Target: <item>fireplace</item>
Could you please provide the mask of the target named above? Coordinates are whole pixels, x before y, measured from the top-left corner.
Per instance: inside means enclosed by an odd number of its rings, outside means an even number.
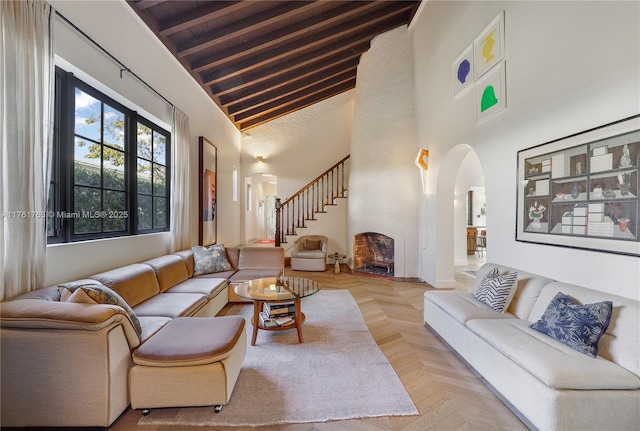
[[[381,233],[369,232],[354,235],[354,262],[353,271],[367,275],[378,276],[388,278],[394,278],[394,239]]]

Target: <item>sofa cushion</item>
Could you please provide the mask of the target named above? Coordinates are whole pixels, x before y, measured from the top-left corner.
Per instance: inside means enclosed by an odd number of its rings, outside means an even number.
[[[166,293],[195,293],[205,295],[209,298],[215,297],[218,293],[221,290],[228,285],[228,280],[224,278],[196,277],[185,281],[167,290]]]
[[[191,316],[194,314],[208,302],[208,297],[204,295],[195,293],[161,293],[134,307],[135,312],[140,316],[160,316],[172,318],[187,316]]]
[[[238,270],[255,269],[284,269],[284,250],[280,247],[246,247],[241,249],[238,261]]]
[[[160,292],[164,292],[168,289],[188,279],[189,275],[185,261],[179,255],[165,255],[142,262],[152,267],[158,280]]]
[[[517,272],[510,272],[504,275],[500,274],[499,270],[496,266],[484,276],[478,288],[474,293],[474,297],[480,301],[486,304],[496,311],[503,313],[509,305],[515,293],[515,287],[517,279]]]
[[[594,390],[640,389],[640,377],[620,366],[601,357],[591,358],[575,350],[556,340],[530,328],[530,322],[519,319],[479,319],[468,321],[466,326],[494,348],[509,358],[549,387],[557,389]]]
[[[138,365],[157,367],[178,367],[202,365],[220,361],[228,357],[233,349],[239,341],[244,329],[245,321],[242,316],[222,316],[220,317],[198,318],[178,318],[171,321],[152,337],[140,346],[133,355],[133,361]]]
[[[474,298],[473,294],[468,292],[456,291],[427,291],[424,295],[425,299],[435,304],[461,324],[465,324],[468,320],[475,319],[489,319],[493,318],[502,319],[516,319],[513,315],[506,313],[500,313]]]
[[[161,291],[154,270],[146,264],[136,263],[91,276],[90,278],[99,281],[104,285],[112,289],[116,292],[132,307],[156,295]]]
[[[530,327],[561,342],[578,351],[592,357],[596,357],[598,352],[598,342],[610,323],[612,312],[612,301],[605,301],[591,304],[579,305],[569,297],[559,291],[552,300],[541,318]]]
[[[244,269],[246,270],[241,270],[235,273],[229,280],[231,283],[236,284],[251,280],[262,278],[273,277],[278,277],[282,271],[279,269]]]
[[[138,316],[142,327],[142,334],[140,337],[142,343],[149,338],[173,319],[168,317],[158,316]]]
[[[222,244],[217,244],[209,247],[197,246],[192,247],[194,254],[194,276],[198,276],[204,274],[208,274],[232,270],[232,266],[227,259],[225,248]]]
[[[188,249],[184,250],[181,250],[174,253],[173,254],[178,256],[184,260],[187,269],[188,277],[189,278],[193,277],[194,269],[194,258],[192,249]]]
[[[82,282],[71,282],[63,284],[59,286],[61,297],[61,301],[68,302],[78,302],[76,301],[68,301],[78,289],[82,289],[94,302],[101,304],[109,304],[118,306],[124,309],[126,313],[129,317],[139,337],[142,333],[141,326],[136,314],[126,302],[118,293],[107,287],[98,283],[92,282],[86,283]]]

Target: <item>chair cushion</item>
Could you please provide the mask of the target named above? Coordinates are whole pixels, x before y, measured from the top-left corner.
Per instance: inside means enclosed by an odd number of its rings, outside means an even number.
[[[320,240],[314,240],[306,239],[304,249],[307,250],[321,250],[322,248],[322,241]]]
[[[324,259],[325,257],[325,253],[321,250],[316,250],[300,250],[292,251],[291,253],[291,257],[299,258],[312,259]]]

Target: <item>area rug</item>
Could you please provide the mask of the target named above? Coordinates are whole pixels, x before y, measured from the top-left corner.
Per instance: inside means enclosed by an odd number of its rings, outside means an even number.
[[[272,332],[259,331],[255,347],[250,345],[251,323],[247,324],[248,338],[247,355],[230,401],[217,415],[211,407],[154,409],[149,415],[140,419],[138,425],[244,426],[255,426],[294,423],[307,423],[370,417],[418,415],[418,411],[394,370],[376,344],[367,327],[356,303],[349,291],[325,290],[302,300],[302,309],[307,318],[303,326],[304,343],[299,345],[296,330]],[[244,316],[249,323],[253,307],[249,304],[241,307],[234,307],[231,311]]]

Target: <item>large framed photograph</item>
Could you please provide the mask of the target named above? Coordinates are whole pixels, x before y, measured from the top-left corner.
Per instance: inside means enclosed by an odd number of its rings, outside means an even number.
[[[213,143],[204,137],[199,137],[199,177],[200,181],[199,188],[199,244],[205,246],[211,245],[217,243],[217,197],[216,193],[217,181],[217,148]]]
[[[545,244],[636,256],[640,256],[640,192],[639,183],[640,169],[640,114],[628,118],[520,151],[517,156],[517,167],[518,171],[516,237],[517,241]]]

